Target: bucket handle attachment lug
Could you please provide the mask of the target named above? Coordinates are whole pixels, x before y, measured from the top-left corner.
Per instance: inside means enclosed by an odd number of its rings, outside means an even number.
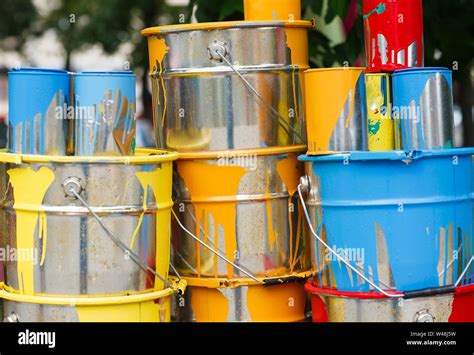
[[[78,177],[74,176],[71,176],[66,178],[63,182],[61,186],[62,186],[66,199],[67,198],[71,200],[77,200],[76,195],[70,191],[73,191],[80,195],[85,189],[85,185],[82,179]]]
[[[275,119],[277,124],[282,128],[289,137],[293,135],[289,132],[292,132],[300,142],[304,141],[300,133],[295,128],[291,126],[287,119],[286,119],[261,95],[243,75],[226,57],[229,53],[225,43],[220,41],[215,41],[209,45],[208,50],[210,60],[221,62],[223,62],[235,72],[250,92],[255,95],[258,100],[257,101],[261,106],[264,109]]]

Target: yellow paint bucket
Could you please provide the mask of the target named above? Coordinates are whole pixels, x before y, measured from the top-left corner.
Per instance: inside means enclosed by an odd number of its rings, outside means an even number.
[[[297,186],[303,173],[302,166],[296,158],[306,150],[305,146],[286,147],[269,148],[234,151],[194,153],[181,153],[176,165],[175,186],[177,194],[175,209],[184,227],[173,227],[174,264],[182,276],[202,278],[230,278],[246,276],[216,254],[224,255],[230,262],[238,263],[253,274],[264,277],[272,277],[310,270],[309,249],[309,238],[297,198]],[[194,233],[194,238],[190,237],[190,233]]]
[[[0,153],[0,162],[6,173],[2,178],[1,190],[6,192],[1,208],[1,217],[6,248],[22,253],[22,257],[12,258],[5,261],[5,283],[21,295],[35,296],[40,292],[44,294],[72,296],[122,294],[132,292],[143,292],[150,289],[163,290],[166,286],[162,280],[143,270],[143,264],[154,270],[163,280],[167,279],[170,254],[170,231],[172,200],[172,164],[178,155],[167,151],[147,150],[138,150],[134,157],[77,157],[35,156]],[[141,266],[131,257],[132,253],[139,256]],[[122,249],[111,236],[126,247]]]
[[[20,294],[6,287],[1,287],[0,296],[4,303],[4,321],[11,322],[169,322],[171,313],[171,299],[178,289],[182,295],[186,287],[186,281],[170,281],[173,287],[158,291],[149,290],[144,292],[127,295],[87,296],[69,297],[71,296],[43,295],[30,296]]]
[[[308,155],[319,155],[350,151],[362,151],[367,150],[366,107],[364,75],[364,68],[345,68],[330,68],[309,70],[305,72],[305,89],[308,143]]]
[[[301,19],[301,0],[244,0],[244,10],[245,20],[250,21],[268,20],[283,21],[292,21]]]
[[[200,279],[186,279],[195,286],[188,286],[186,293],[182,298],[177,298],[172,311],[174,320],[181,322],[297,322],[304,321],[307,298],[304,289],[304,285],[298,282],[294,282],[266,287],[252,282],[219,287],[209,287],[208,283]]]
[[[368,120],[367,124],[368,130],[368,142],[370,151],[389,151],[395,149],[395,143],[394,122],[391,116],[391,101],[390,74],[382,73],[373,74],[371,73],[365,75],[367,103],[367,114]]]

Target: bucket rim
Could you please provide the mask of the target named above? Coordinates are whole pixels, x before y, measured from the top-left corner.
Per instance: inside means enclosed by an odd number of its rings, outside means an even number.
[[[178,153],[173,151],[147,148],[136,148],[136,156],[59,156],[37,155],[29,155],[14,153],[10,153],[6,150],[0,150],[0,163],[9,163],[19,165],[25,163],[42,163],[46,164],[50,163],[65,164],[69,164],[73,163],[80,164],[113,164],[136,165],[162,163],[174,161],[178,159]]]
[[[295,20],[293,21],[232,21],[212,22],[208,22],[189,24],[179,24],[162,26],[158,26],[146,28],[141,31],[141,36],[150,36],[162,34],[167,34],[183,32],[198,31],[203,31],[222,30],[236,28],[274,27],[313,29],[315,26],[315,20],[308,21],[304,20]]]
[[[453,73],[451,72],[453,71],[446,67],[415,67],[411,68],[407,68],[394,71],[392,75],[393,76],[407,75],[424,73],[428,74],[437,73]]]
[[[175,293],[178,288],[183,293],[187,285],[185,280],[178,281],[169,278],[173,288],[169,287],[161,290],[154,290],[152,289],[140,292],[124,294],[101,295],[97,296],[91,295],[82,295],[78,296],[64,295],[27,295],[16,292],[2,283],[0,286],[0,298],[9,301],[43,305],[60,306],[89,306],[112,305],[139,303],[170,297]]]
[[[328,71],[334,72],[347,71],[355,71],[366,72],[366,68],[364,67],[333,67],[329,68],[315,68],[304,71],[304,74],[318,73]]]
[[[65,70],[60,69],[46,68],[32,68],[29,67],[25,68],[14,68],[8,71],[8,75],[65,75],[67,76],[71,74],[71,73]]]
[[[133,76],[134,77],[137,75],[132,71],[83,71],[79,72],[73,73],[74,77],[106,77],[110,76],[117,77],[122,76],[129,77]]]
[[[391,298],[379,292],[359,292],[341,291],[336,289],[330,288],[319,287],[314,284],[314,281],[310,281],[305,284],[305,290],[309,293],[315,295],[320,295],[334,297],[346,298],[361,299],[370,300],[387,299],[391,299]],[[457,287],[454,291],[453,294],[459,295],[471,293],[474,293],[474,285],[465,285]],[[403,296],[403,293],[399,292],[389,291],[393,294]]]
[[[209,160],[238,155],[249,155],[264,156],[277,155],[298,153],[302,153],[307,150],[307,145],[294,145],[292,146],[271,147],[261,148],[257,148],[229,150],[218,151],[190,152],[182,152],[178,153],[178,160]]]
[[[348,152],[325,155],[312,156],[306,155],[301,155],[298,159],[303,162],[325,162],[354,161],[379,161],[383,160],[398,161],[416,160],[424,158],[432,158],[456,156],[465,156],[474,155],[474,148],[454,148],[456,149],[425,150],[403,151],[371,152],[366,151],[354,152]]]

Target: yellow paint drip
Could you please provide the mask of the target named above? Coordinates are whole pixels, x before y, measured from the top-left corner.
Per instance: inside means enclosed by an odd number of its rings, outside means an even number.
[[[303,175],[302,166],[298,161],[296,155],[290,155],[284,159],[281,159],[277,164],[277,171],[280,178],[287,188],[289,195],[288,201],[289,207],[292,202],[292,198],[296,192],[301,176]],[[298,215],[298,221],[296,227],[296,244],[293,249],[294,230],[293,222],[291,213],[288,214],[288,222],[290,229],[290,270],[292,273],[297,259],[297,255],[299,246],[299,242],[301,234],[300,227],[301,227],[302,211]],[[299,204],[298,207],[293,205],[293,208],[299,208]]]
[[[289,27],[285,29],[287,45],[291,52],[291,62],[294,67],[298,69],[304,69],[309,67],[308,62],[309,55],[308,52],[308,34],[307,29],[295,28]]]
[[[328,152],[329,143],[334,131],[343,108],[349,97],[351,96],[350,109],[350,114],[346,119],[346,128],[349,123],[354,109],[356,88],[357,83],[364,69],[356,68],[339,68],[337,69],[332,69],[310,70],[305,73],[307,123],[309,147],[309,154],[319,154]]]
[[[189,160],[182,160],[177,163],[179,173],[186,185],[190,193],[192,202],[195,208],[196,224],[195,236],[200,236],[201,225],[203,224],[205,239],[210,235],[207,214],[212,215],[215,224],[213,240],[218,241],[218,225],[222,226],[224,237],[226,257],[231,261],[235,261],[235,254],[237,246],[236,235],[236,198],[241,179],[247,172],[244,168],[240,167],[226,166],[219,166],[211,164]],[[201,272],[200,245],[196,242],[198,256],[197,264],[198,277]],[[233,267],[228,264],[228,277],[233,278]],[[219,247],[216,242],[215,247]],[[217,202],[216,199],[222,199]]]
[[[287,284],[269,287],[259,286],[249,286],[247,292],[247,307],[252,322],[295,322],[304,320],[304,312],[306,300],[306,295],[303,285],[296,283]]]
[[[131,241],[130,246],[132,248],[146,212],[147,212],[147,203],[148,189],[151,188],[157,204],[158,208],[156,215],[156,272],[165,279],[167,278],[169,264],[170,236],[171,205],[172,179],[172,164],[162,164],[162,166],[151,172],[138,172],[135,174],[140,182],[144,190],[143,203],[143,210]],[[160,290],[165,287],[164,283],[156,277],[155,282],[155,290]]]
[[[160,82],[163,93],[163,111],[161,120],[162,128],[164,125],[164,121],[166,116],[167,106],[167,96],[166,89],[163,77],[163,63],[164,59],[168,52],[169,48],[166,43],[165,39],[153,36],[148,37],[150,65],[152,80],[156,80],[155,77],[157,76]],[[156,86],[157,91],[155,99],[157,100],[157,104],[161,105],[159,85]]]
[[[40,168],[38,171],[33,171],[31,167],[11,169],[7,172],[10,178],[10,183],[13,187],[14,203],[14,208],[16,212],[16,247],[21,250],[29,250],[33,251],[35,246],[35,231],[39,216],[40,218],[39,233],[43,240],[41,263],[44,262],[46,255],[47,228],[46,223],[46,216],[41,207],[45,194],[53,182],[55,178],[53,171],[45,167]],[[19,287],[19,291],[23,294],[34,294],[34,260],[17,260]],[[29,207],[27,212],[24,207]]]
[[[271,202],[272,204],[272,200],[271,198],[267,198],[266,201],[267,209],[266,207],[267,213],[267,230],[269,246],[271,252],[273,252],[274,245],[276,240],[278,239],[275,231],[273,227],[273,216],[272,207]],[[266,178],[265,195],[268,197],[270,196],[269,189],[270,180],[269,176],[269,172],[267,169],[266,174]]]
[[[192,289],[191,306],[197,322],[226,322],[228,318],[229,307],[229,303],[226,297],[218,289],[214,289],[201,287],[193,287]]]

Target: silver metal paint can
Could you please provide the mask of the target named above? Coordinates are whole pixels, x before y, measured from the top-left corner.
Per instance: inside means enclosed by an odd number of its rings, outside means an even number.
[[[182,151],[214,151],[305,144],[304,95],[303,71],[308,68],[308,55],[307,32],[314,24],[306,21],[280,22],[258,22],[244,21],[170,26],[145,29],[142,34],[148,37],[150,57],[150,74],[153,90],[155,132],[157,146]]]

